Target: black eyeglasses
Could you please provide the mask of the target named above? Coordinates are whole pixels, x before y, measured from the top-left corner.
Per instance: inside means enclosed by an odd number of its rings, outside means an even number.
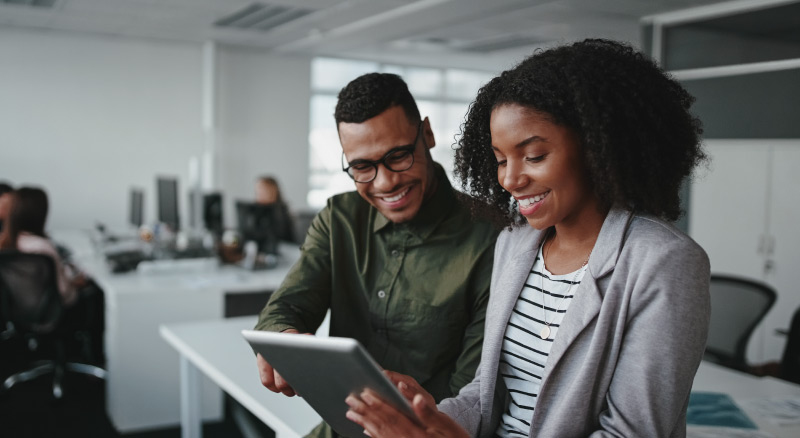
[[[411,168],[414,163],[414,153],[423,125],[421,120],[413,144],[393,148],[386,153],[381,159],[377,160],[356,159],[349,163],[345,162],[346,156],[342,153],[342,170],[348,174],[356,183],[368,183],[372,181],[376,178],[379,164],[383,164],[385,168],[393,172],[402,172]]]

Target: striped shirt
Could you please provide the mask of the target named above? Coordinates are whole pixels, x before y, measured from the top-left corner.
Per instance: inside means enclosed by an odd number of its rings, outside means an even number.
[[[496,432],[498,437],[528,437],[530,430],[530,423],[535,409],[543,372],[552,344],[562,320],[585,271],[585,266],[570,274],[554,275],[547,271],[543,264],[542,247],[539,252],[508,322],[503,342],[499,370],[510,396],[510,402]],[[549,325],[550,334],[546,339],[542,339],[541,335]]]

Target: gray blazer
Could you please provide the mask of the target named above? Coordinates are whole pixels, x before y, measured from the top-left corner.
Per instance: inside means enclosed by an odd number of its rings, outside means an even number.
[[[693,240],[669,224],[653,217],[636,215],[622,209],[612,209],[604,221],[586,271],[560,327],[544,369],[541,389],[531,423],[530,437],[686,437],[686,411],[693,379],[700,362],[706,341],[710,311],[709,284],[710,269],[707,254]],[[453,418],[475,437],[492,437],[508,402],[508,393],[497,372],[503,338],[510,315],[534,261],[544,232],[525,226],[504,231],[497,240],[481,362],[474,380],[455,397],[441,402],[438,408]]]

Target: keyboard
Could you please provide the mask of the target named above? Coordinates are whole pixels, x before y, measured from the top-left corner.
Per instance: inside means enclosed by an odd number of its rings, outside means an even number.
[[[164,259],[143,261],[138,264],[137,271],[141,273],[166,273],[189,272],[204,272],[216,269],[219,265],[219,259],[215,257],[202,257],[200,258]]]

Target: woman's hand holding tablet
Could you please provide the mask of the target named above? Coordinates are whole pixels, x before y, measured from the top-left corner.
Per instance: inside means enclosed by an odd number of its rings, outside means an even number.
[[[346,414],[347,418],[364,428],[364,433],[374,438],[391,438],[396,437],[419,438],[469,438],[469,434],[447,415],[439,411],[432,396],[419,385],[414,379],[409,376],[389,371],[384,372],[411,403],[412,408],[418,419],[413,420],[403,415],[390,404],[385,402],[379,395],[370,389],[366,389],[359,394],[353,394],[347,397],[346,402],[350,408]]]

